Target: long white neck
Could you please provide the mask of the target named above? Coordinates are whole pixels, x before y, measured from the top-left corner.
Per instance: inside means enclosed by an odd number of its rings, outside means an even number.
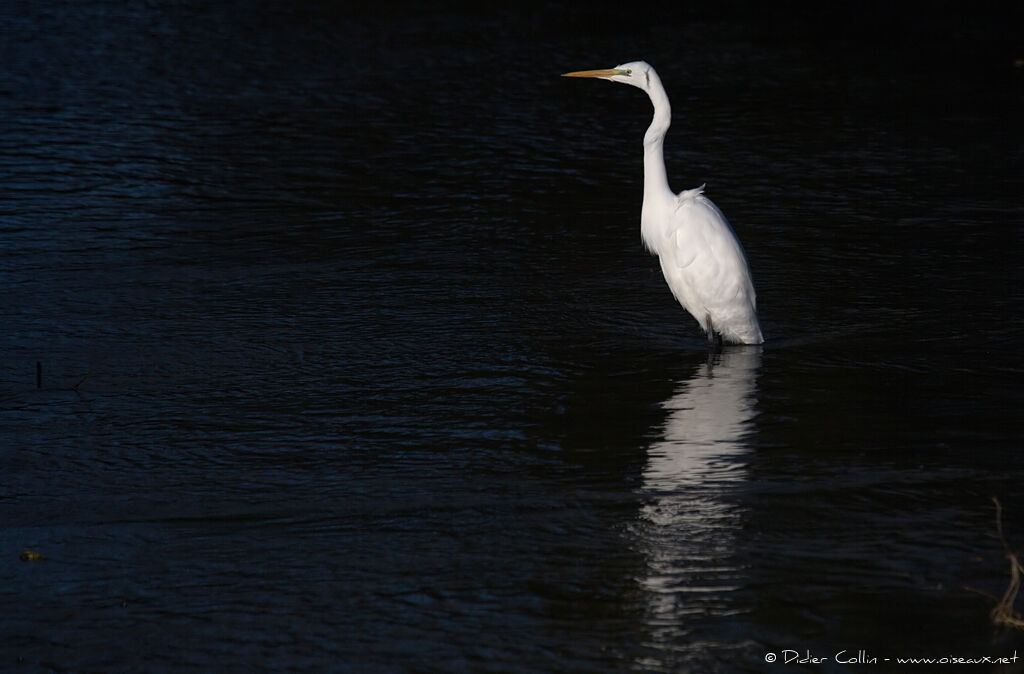
[[[654,107],[653,119],[644,136],[644,199],[671,197],[672,193],[667,179],[663,150],[664,139],[671,123],[671,108],[668,97],[658,76],[652,69],[649,73],[647,92]]]
[[[671,122],[671,107],[666,93],[656,73],[649,71],[649,80],[646,90],[654,107],[654,117],[644,137],[644,182],[643,203],[641,215],[641,235],[646,247],[653,253],[658,253],[668,233],[665,230],[667,220],[659,215],[668,213],[674,196],[668,183],[663,151],[664,139]]]

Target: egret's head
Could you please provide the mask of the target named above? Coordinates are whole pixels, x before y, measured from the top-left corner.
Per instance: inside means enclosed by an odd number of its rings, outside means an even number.
[[[598,78],[631,85],[649,91],[652,75],[656,77],[652,67],[644,61],[636,61],[622,64],[609,69],[577,71],[562,74],[566,77]]]

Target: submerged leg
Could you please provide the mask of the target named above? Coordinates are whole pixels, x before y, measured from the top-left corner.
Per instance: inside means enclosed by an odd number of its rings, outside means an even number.
[[[715,330],[709,312],[706,316],[707,326],[707,338],[709,347],[717,350],[721,348],[723,343],[722,336]]]

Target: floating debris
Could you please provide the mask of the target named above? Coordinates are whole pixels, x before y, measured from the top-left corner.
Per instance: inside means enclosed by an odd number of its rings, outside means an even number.
[[[21,561],[26,562],[32,562],[41,561],[44,557],[39,553],[35,551],[27,550],[21,553],[19,557]]]

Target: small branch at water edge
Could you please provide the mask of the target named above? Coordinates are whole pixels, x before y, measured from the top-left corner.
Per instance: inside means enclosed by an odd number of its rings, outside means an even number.
[[[1024,619],[1014,611],[1014,605],[1021,586],[1021,582],[1024,570],[1018,557],[1012,552],[1004,535],[1002,523],[1002,507],[997,497],[992,497],[996,507],[996,522],[998,536],[1003,546],[1006,558],[1010,560],[1011,574],[1010,583],[1003,595],[991,613],[991,617],[994,624],[1024,630]]]

